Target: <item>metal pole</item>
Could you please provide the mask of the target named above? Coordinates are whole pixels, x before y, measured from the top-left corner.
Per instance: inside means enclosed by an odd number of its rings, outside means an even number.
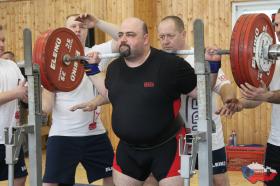
[[[4,128],[5,144],[5,159],[6,163],[8,166],[8,184],[9,186],[13,186],[14,184],[14,165],[15,165],[17,161],[16,161],[14,156],[15,152],[15,147],[16,149],[14,142],[15,142],[14,137],[15,139],[15,134],[12,132],[9,131],[14,131],[12,130],[14,129],[6,127],[8,128]],[[10,134],[12,135],[10,139]]]
[[[30,29],[24,29],[24,49],[25,71],[26,76],[27,74],[28,86],[28,106],[29,110],[28,121],[28,125],[33,126],[34,132],[28,134],[28,138],[29,142],[28,144],[29,154],[30,179],[30,186],[42,186],[42,164],[41,133],[41,116],[40,118],[41,110],[41,92],[39,72],[38,67],[33,70],[32,57],[32,38]]]
[[[199,185],[204,186],[213,186],[212,175],[212,127],[211,120],[212,122],[211,101],[211,91],[209,66],[206,66],[204,52],[204,26],[202,20],[197,19],[194,23],[194,47],[195,67],[195,71],[197,75],[197,90],[198,94],[197,98],[198,102],[198,112],[199,116],[198,125],[198,132],[206,132],[206,140],[199,142],[198,154],[199,170]]]
[[[14,186],[14,164],[9,164],[8,167],[8,185],[10,186]]]

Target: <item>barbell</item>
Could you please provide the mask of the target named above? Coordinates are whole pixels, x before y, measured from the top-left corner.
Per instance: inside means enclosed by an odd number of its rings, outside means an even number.
[[[264,14],[246,14],[239,17],[234,27],[232,32],[229,50],[218,50],[214,53],[222,55],[230,55],[230,60],[231,68],[234,79],[238,86],[246,82],[258,87],[260,80],[264,81],[268,86],[272,78],[275,68],[275,62],[278,56],[280,56],[280,46],[276,44],[276,41],[273,26],[269,18]],[[38,37],[35,43],[33,53],[33,62],[39,64],[40,68],[42,85],[47,89],[51,91],[70,91],[76,88],[80,83],[84,75],[84,71],[83,64],[79,61],[89,60],[88,56],[84,56],[84,49],[78,37],[70,30],[66,28],[59,28],[57,29],[48,31]],[[120,56],[119,52],[109,54],[100,54],[99,58],[115,58]],[[181,50],[175,52],[175,54],[182,55],[194,55],[194,50]]]
[[[63,62],[66,63],[76,61],[86,61],[90,60],[90,58],[86,56],[70,56],[69,54],[65,54],[63,57]],[[109,53],[105,54],[99,54],[99,58],[101,59],[112,58],[116,58],[121,56],[120,53]],[[194,55],[194,51],[192,50],[176,50],[178,51],[174,51],[170,52],[173,54],[180,55]],[[230,51],[228,50],[223,50],[219,49],[210,53],[211,54],[223,55],[230,54]]]

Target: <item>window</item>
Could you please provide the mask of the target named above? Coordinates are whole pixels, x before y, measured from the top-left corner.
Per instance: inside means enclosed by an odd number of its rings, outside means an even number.
[[[278,0],[254,0],[256,1],[248,2],[233,2],[232,5],[232,28],[233,28],[235,23],[240,15],[244,14],[253,13],[265,13],[271,20],[271,14],[276,13],[277,11],[280,7],[280,1]],[[278,41],[277,43],[279,43]]]

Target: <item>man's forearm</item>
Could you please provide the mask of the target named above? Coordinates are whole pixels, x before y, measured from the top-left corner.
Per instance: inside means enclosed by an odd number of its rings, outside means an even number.
[[[89,76],[90,79],[97,90],[103,97],[107,97],[107,90],[105,86],[105,74],[104,72],[100,72],[100,73],[93,75]]]
[[[275,90],[277,91],[268,91],[267,94],[266,99],[264,101],[271,103],[278,104],[280,104],[280,90]]]
[[[115,40],[119,39],[118,38],[118,33],[119,29],[115,24],[109,23],[103,20],[98,20],[96,24],[96,27],[103,31],[104,32],[108,34]]]
[[[6,92],[0,93],[0,105],[6,104],[7,103],[13,100],[18,98],[18,96],[16,92],[17,91],[10,90],[12,91],[8,91]]]
[[[254,108],[258,106],[262,103],[261,101],[257,101],[249,100],[242,98],[239,99],[239,100],[242,105],[243,108],[248,108],[246,109]]]
[[[92,101],[91,99],[91,104],[93,104],[97,106],[100,106],[110,103],[109,99],[108,98],[101,95],[97,95]]]

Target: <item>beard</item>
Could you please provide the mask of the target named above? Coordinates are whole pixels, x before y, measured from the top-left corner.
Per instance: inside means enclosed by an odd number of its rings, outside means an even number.
[[[130,46],[124,43],[120,43],[122,44],[119,46],[119,52],[122,57],[129,57],[131,54],[131,50]]]

